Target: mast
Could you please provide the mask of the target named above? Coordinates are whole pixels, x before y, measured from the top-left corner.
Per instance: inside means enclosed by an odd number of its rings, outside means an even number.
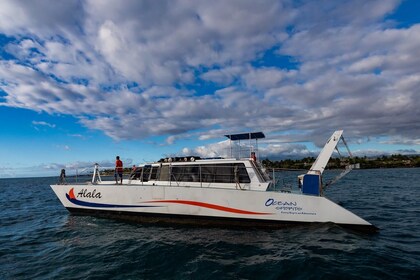
[[[328,140],[324,147],[311,167],[307,174],[314,174],[321,175],[324,171],[330,158],[331,158],[333,152],[341,138],[342,138],[343,130],[338,130],[333,133],[333,134]]]

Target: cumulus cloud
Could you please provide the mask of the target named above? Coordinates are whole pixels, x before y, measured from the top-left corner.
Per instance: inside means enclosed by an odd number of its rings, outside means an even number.
[[[185,148],[178,154],[182,156],[188,156],[195,155],[206,158],[207,157],[242,158],[249,158],[251,151],[258,151],[258,155],[261,159],[268,158],[274,158],[278,159],[283,158],[297,158],[313,156],[317,156],[319,151],[311,151],[303,144],[294,144],[284,143],[272,144],[265,142],[260,143],[259,147],[257,147],[254,141],[250,146],[248,141],[243,141],[247,143],[230,142],[229,140],[219,142],[192,148]]]
[[[223,141],[207,145],[199,146],[192,149],[186,148],[185,147],[182,151],[182,155],[185,156],[191,156],[189,155],[199,156],[203,158],[212,157],[221,157],[228,158],[232,155],[231,154],[230,144],[228,140],[224,140],[226,141]]]
[[[405,138],[397,137],[395,137],[388,140],[380,142],[384,144],[401,145],[419,145],[420,147],[420,138],[409,139]]]
[[[114,1],[61,2],[43,0],[32,4],[25,1],[3,1],[0,13],[0,33],[8,38],[3,47],[7,55],[0,60],[0,87],[5,94],[0,105],[75,116],[85,127],[98,130],[115,139],[136,139],[165,134],[168,145],[180,138],[195,135],[201,139],[211,139],[217,133],[227,131],[232,133],[253,130],[262,130],[269,134],[297,130],[302,131],[293,138],[297,141],[314,140],[317,145],[322,145],[331,132],[341,127],[353,138],[373,137],[387,135],[402,139],[418,139],[420,128],[420,102],[418,96],[420,66],[420,24],[399,28],[386,18],[398,7],[400,1],[392,0],[363,1],[355,0],[342,2],[332,1],[225,1],[127,1],[122,5]],[[273,52],[273,60],[285,55],[298,62],[292,70],[263,59],[265,52]],[[310,154],[304,147],[298,145],[286,147],[297,153]],[[268,147],[267,154],[283,151],[284,145]],[[262,60],[262,65],[254,63]]]

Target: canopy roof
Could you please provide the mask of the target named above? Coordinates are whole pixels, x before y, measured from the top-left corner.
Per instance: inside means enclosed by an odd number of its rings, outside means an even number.
[[[233,141],[240,140],[258,139],[265,138],[265,136],[263,132],[252,132],[250,133],[242,133],[238,134],[224,135],[228,138]]]

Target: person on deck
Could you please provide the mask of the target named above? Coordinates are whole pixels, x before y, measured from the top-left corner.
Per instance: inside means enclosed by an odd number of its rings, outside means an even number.
[[[137,165],[133,165],[129,178],[132,179],[134,179],[137,167],[135,166]]]
[[[251,152],[251,159],[254,161],[256,161],[256,156],[255,152]]]
[[[115,169],[114,178],[115,176],[116,184],[118,184],[118,176],[120,177],[121,183],[122,185],[123,179],[123,165],[122,161],[121,161],[119,156],[116,156]]]
[[[61,171],[59,179],[59,183],[62,184],[66,184],[66,178],[65,169],[61,169]]]

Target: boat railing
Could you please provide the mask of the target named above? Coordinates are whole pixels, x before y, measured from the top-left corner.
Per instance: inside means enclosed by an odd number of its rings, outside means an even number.
[[[255,172],[258,178],[259,182],[264,182],[263,176],[260,171],[258,167],[257,166],[255,161],[250,161],[253,166],[255,170]]]
[[[258,162],[250,161],[252,166],[240,166],[233,164],[214,164],[201,164],[178,166],[180,165],[166,165],[167,169],[160,166],[153,166],[151,165],[140,167],[130,172],[123,172],[123,178],[127,179],[126,184],[143,184],[152,181],[166,181],[171,186],[180,186],[183,182],[198,183],[200,187],[208,187],[212,184],[217,183],[229,183],[234,184],[239,189],[244,188],[244,184],[249,184],[251,181],[249,174],[253,172],[260,182],[272,182],[270,189],[274,191],[289,192],[299,189],[291,186],[296,186],[296,175],[302,173],[303,169],[294,169],[272,168],[266,169]],[[94,172],[84,169],[80,171],[76,170],[70,170],[70,175],[66,176],[63,181],[58,178],[57,184],[75,184],[98,183],[97,181],[93,182]],[[107,181],[114,180],[114,175],[110,168],[97,168],[98,174],[102,180]]]
[[[263,182],[271,180],[270,176],[269,175],[264,167],[260,161],[257,161],[251,160],[251,162],[254,166],[259,175]]]
[[[245,165],[236,163],[230,164],[213,164],[176,165],[168,164],[170,165],[150,166],[150,168],[138,167],[138,170],[130,178],[129,183],[142,184],[151,181],[163,181],[168,182],[169,185],[179,186],[183,182],[188,182],[199,183],[201,187],[210,183],[231,183],[236,184],[240,187],[243,184],[247,184],[251,183],[251,179],[249,175],[251,169],[258,177],[257,170],[253,167],[246,167]]]
[[[93,170],[90,167],[81,169],[76,168],[74,169],[66,168],[68,169],[62,169],[60,174],[57,179],[57,184],[65,185],[70,184],[82,184],[91,183],[93,184],[100,183],[103,179],[107,180],[114,179],[114,172],[112,167],[101,167],[95,164]],[[123,172],[123,177],[130,177],[130,172]]]
[[[87,182],[91,182],[93,173],[91,172],[80,172],[77,170],[69,170],[70,175],[64,175],[64,177],[61,173],[59,177],[58,176],[57,184],[65,185],[68,184],[86,184]]]
[[[309,170],[303,169],[279,168],[267,168],[266,172],[269,176],[272,183],[270,190],[274,191],[287,192],[300,192],[301,190],[299,182],[296,178],[301,174],[307,172]]]
[[[243,184],[251,184],[251,174],[255,174],[260,182],[266,182],[271,180],[260,165],[252,160],[252,166],[246,166],[242,163],[213,164],[175,165],[171,164],[163,165],[147,165],[138,167],[130,172],[123,172],[123,178],[126,184],[143,184],[152,181],[166,181],[169,185],[178,186],[183,182],[188,182],[199,183],[201,187],[208,186],[213,183],[230,183],[234,184],[239,188],[243,188]],[[96,166],[93,172],[85,170],[81,173],[76,170],[69,175],[59,179],[58,184],[84,184],[88,183],[95,184],[107,181],[114,180],[114,175],[110,168],[100,168]]]

